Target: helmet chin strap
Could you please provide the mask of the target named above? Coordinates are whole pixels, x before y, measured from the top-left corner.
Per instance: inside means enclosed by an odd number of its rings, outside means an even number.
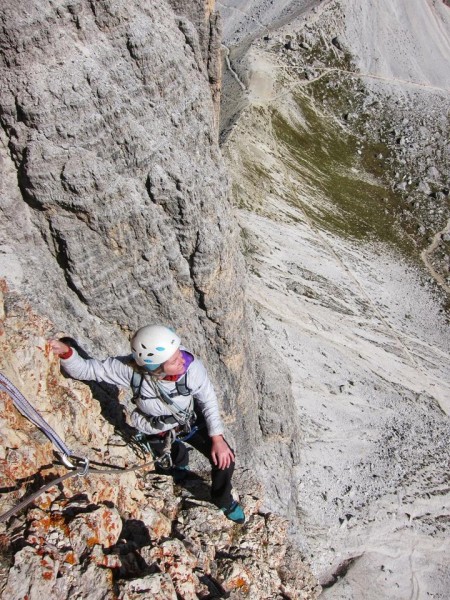
[[[152,373],[156,373],[158,370],[162,365],[163,364],[156,365],[152,365],[144,364],[143,367],[147,372]]]
[[[163,366],[161,365],[157,365],[159,366],[155,369],[150,369],[146,366],[144,366],[145,369],[148,374],[156,379],[162,379],[167,375],[162,371],[163,372],[158,372],[158,369]]]

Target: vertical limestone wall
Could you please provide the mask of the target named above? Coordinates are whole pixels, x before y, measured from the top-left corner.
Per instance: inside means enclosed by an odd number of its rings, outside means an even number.
[[[138,327],[153,321],[172,324],[180,333],[185,343],[204,358],[219,393],[226,420],[233,431],[242,462],[258,466],[264,474],[282,453],[286,472],[269,469],[267,480],[280,479],[281,503],[290,503],[291,438],[296,438],[288,397],[271,375],[256,348],[264,348],[265,341],[256,342],[246,310],[243,264],[239,249],[239,235],[229,200],[229,182],[217,143],[217,113],[220,73],[218,23],[208,2],[101,0],[31,0],[27,3],[1,0],[0,83],[0,152],[1,218],[0,275],[5,277],[8,285],[27,297],[35,310],[51,319],[57,332],[73,335],[88,352],[97,356],[127,352],[129,335]],[[281,398],[286,409],[279,410]]]

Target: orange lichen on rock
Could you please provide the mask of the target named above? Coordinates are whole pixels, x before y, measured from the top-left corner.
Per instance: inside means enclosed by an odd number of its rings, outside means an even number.
[[[242,590],[245,593],[249,593],[250,589],[247,581],[242,578],[243,577],[238,577],[235,581],[235,587]]]
[[[68,551],[64,557],[63,560],[63,562],[68,564],[73,565],[77,564],[79,562],[78,559],[73,551]]]

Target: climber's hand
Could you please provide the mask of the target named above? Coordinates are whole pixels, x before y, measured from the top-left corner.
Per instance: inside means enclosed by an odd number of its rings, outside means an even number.
[[[65,354],[70,351],[70,347],[64,343],[57,340],[53,339],[48,341],[48,345],[51,350],[55,355],[60,356]]]
[[[223,469],[228,468],[235,459],[234,455],[232,451],[224,439],[222,435],[211,436],[212,444],[211,454],[213,462],[219,469]]]

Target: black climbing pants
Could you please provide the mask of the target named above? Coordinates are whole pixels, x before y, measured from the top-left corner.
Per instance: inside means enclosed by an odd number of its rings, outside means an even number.
[[[209,460],[211,467],[211,501],[220,508],[228,508],[231,504],[233,500],[231,495],[232,485],[231,481],[235,465],[234,461],[226,469],[219,469],[212,461],[211,454],[212,442],[207,432],[206,425],[201,414],[200,414],[196,423],[198,430],[193,436],[189,438],[188,443],[202,454]],[[180,467],[187,466],[189,461],[189,453],[185,444],[181,440],[177,440],[172,444],[171,451],[172,462],[174,467]],[[156,457],[162,456],[164,452],[165,441],[165,437],[157,435],[147,435],[147,439],[151,446],[153,452]]]

